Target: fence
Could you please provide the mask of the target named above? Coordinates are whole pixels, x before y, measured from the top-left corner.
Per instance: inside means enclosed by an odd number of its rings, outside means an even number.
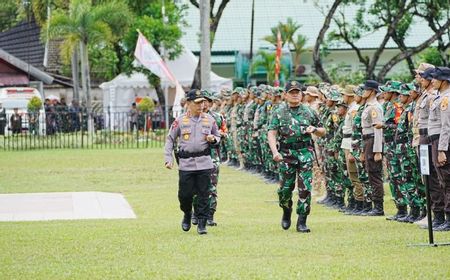
[[[140,148],[163,147],[167,132],[166,125],[162,116],[150,113],[110,112],[88,114],[81,112],[49,112],[41,113],[3,114],[0,118],[0,150],[22,150],[45,149],[75,149]]]

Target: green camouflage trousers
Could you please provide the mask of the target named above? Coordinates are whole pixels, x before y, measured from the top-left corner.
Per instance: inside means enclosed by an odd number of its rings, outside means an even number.
[[[397,206],[405,206],[408,204],[406,199],[400,189],[401,184],[405,180],[401,171],[401,167],[400,158],[405,156],[397,153],[396,148],[396,143],[385,143],[385,154],[388,173],[389,179],[389,183],[391,194]]]
[[[353,186],[351,181],[348,175],[347,166],[345,157],[345,153],[343,149],[339,149],[338,160],[338,171],[336,187],[337,187],[336,192],[337,196],[340,197],[344,197],[345,193],[346,191],[347,193],[348,198],[353,198]]]
[[[228,158],[231,160],[237,160],[238,158],[236,151],[235,146],[234,140],[232,134],[228,134],[230,135],[226,138],[226,149],[228,154]]]
[[[324,174],[326,182],[326,190],[334,194],[335,194],[336,190],[335,179],[334,181],[333,175],[338,169],[337,161],[334,157],[334,152],[324,147],[323,151],[325,156],[324,157]]]
[[[359,159],[362,153],[362,149],[360,146],[360,142],[358,141],[353,141],[351,154],[355,159],[355,163],[357,171],[358,178],[361,183],[363,188],[364,198],[366,202],[370,202],[372,201],[372,197],[373,189],[369,182],[368,174],[363,162]]]
[[[292,193],[295,187],[296,181],[298,185],[298,193],[299,197],[296,212],[300,215],[309,215],[311,203],[312,178],[313,154],[310,150],[306,149],[294,150],[283,150],[280,152],[283,157],[283,161],[279,163],[280,187],[278,190],[280,208],[291,208],[293,204],[292,199]]]
[[[403,143],[398,145],[397,143],[395,153],[399,160],[402,177],[402,180],[400,184],[400,191],[402,195],[402,205],[408,205],[423,208],[425,204],[426,198],[425,186],[422,182],[419,169],[418,170],[417,156],[414,148],[408,143]]]
[[[246,128],[244,125],[237,127],[237,141],[236,145],[238,152],[238,157],[245,162],[246,162],[245,156],[248,150],[248,144],[246,140]]]
[[[270,162],[272,162],[273,161],[272,156],[269,145],[268,144],[268,138],[267,136],[268,132],[266,126],[263,126],[263,128],[261,128],[259,142],[261,151],[263,167],[265,172],[267,172],[271,171],[270,168]]]

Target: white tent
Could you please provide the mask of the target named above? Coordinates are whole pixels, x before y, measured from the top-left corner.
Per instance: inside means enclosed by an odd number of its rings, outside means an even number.
[[[100,87],[103,91],[103,104],[105,113],[128,112],[136,97],[141,97],[148,96],[153,99],[158,100],[156,92],[153,86],[149,84],[146,76],[141,73],[133,73],[130,77],[125,74],[120,74],[112,80],[101,84]],[[175,60],[166,62],[169,69],[184,89],[189,89],[192,83],[198,60],[191,51],[185,47],[180,56]],[[232,79],[224,78],[219,76],[211,71],[211,90],[215,91],[219,91],[224,88],[232,89]],[[175,99],[175,86],[168,81],[162,80],[162,87],[169,86],[168,104],[172,106]],[[123,129],[123,125],[129,122],[122,120],[113,120],[109,121],[108,116],[106,116],[106,124],[112,129]]]

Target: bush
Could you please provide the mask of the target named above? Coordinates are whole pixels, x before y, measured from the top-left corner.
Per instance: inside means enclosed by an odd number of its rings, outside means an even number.
[[[42,102],[41,99],[36,96],[33,96],[28,103],[27,107],[29,111],[39,111],[42,106]]]
[[[154,101],[150,98],[148,97],[144,97],[139,103],[137,106],[139,110],[140,111],[145,113],[152,112],[154,111],[155,107]]]
[[[423,51],[418,55],[419,59],[418,58],[419,62],[420,63],[424,62],[432,64],[436,66],[444,66],[444,62],[441,55],[439,51],[436,47],[429,47]]]

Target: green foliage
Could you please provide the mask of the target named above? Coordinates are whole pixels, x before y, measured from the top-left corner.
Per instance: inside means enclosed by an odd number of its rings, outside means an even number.
[[[42,29],[41,36],[44,41],[48,36],[50,39],[57,38],[61,38],[64,40],[61,51],[67,62],[74,49],[80,42],[97,47],[101,44],[109,43],[117,41],[128,26],[128,22],[132,16],[126,4],[122,1],[113,1],[97,6],[92,6],[91,0],[71,0],[69,11],[59,9],[55,11],[51,18],[48,30],[45,23]]]
[[[275,63],[276,53],[274,52],[269,52],[262,50],[260,50],[254,58],[252,64],[250,68],[250,73],[253,74],[260,68],[264,69],[266,72],[266,79],[268,84],[272,84],[274,82],[275,78]],[[281,62],[280,64],[281,67],[280,72],[280,76],[283,75],[286,77],[289,77],[289,69],[287,69]]]
[[[115,76],[119,74],[118,71],[117,64],[119,60],[116,53],[109,44],[104,46],[94,47],[90,46],[88,49],[89,53],[91,72],[94,77],[99,80],[112,80]]]
[[[17,0],[3,0],[1,1],[0,2],[0,32],[2,32],[7,30],[15,25],[19,22],[18,15],[18,11],[19,5]]]
[[[276,26],[271,28],[271,35],[263,37],[263,41],[264,40],[275,46],[277,45],[278,29],[280,32],[282,42],[282,46],[287,44],[290,50],[293,50],[294,56],[294,62],[296,66],[300,64],[300,56],[307,50],[305,46],[308,40],[306,36],[297,33],[302,26],[289,17],[286,23],[280,22]]]
[[[42,101],[39,97],[35,96],[33,96],[30,100],[27,105],[28,110],[33,112],[38,111],[42,108]]]
[[[350,84],[354,85],[363,83],[366,79],[365,74],[363,71],[352,71],[348,69],[346,69],[345,64],[346,63],[341,63],[337,65],[328,66],[327,71],[332,81],[332,83],[341,85],[342,86],[346,86],[344,85]]]
[[[389,79],[392,80],[405,82],[409,82],[413,80],[414,78],[409,71],[404,71],[406,72],[401,72],[395,73],[391,75],[389,75]]]
[[[429,47],[423,51],[418,55],[418,59],[419,63],[425,62],[428,63],[432,64],[436,66],[444,66],[444,62],[442,58],[441,54],[437,48],[435,47]]]
[[[151,98],[147,97],[144,97],[140,102],[137,107],[139,111],[146,113],[153,112],[155,108],[155,106],[154,102]]]

